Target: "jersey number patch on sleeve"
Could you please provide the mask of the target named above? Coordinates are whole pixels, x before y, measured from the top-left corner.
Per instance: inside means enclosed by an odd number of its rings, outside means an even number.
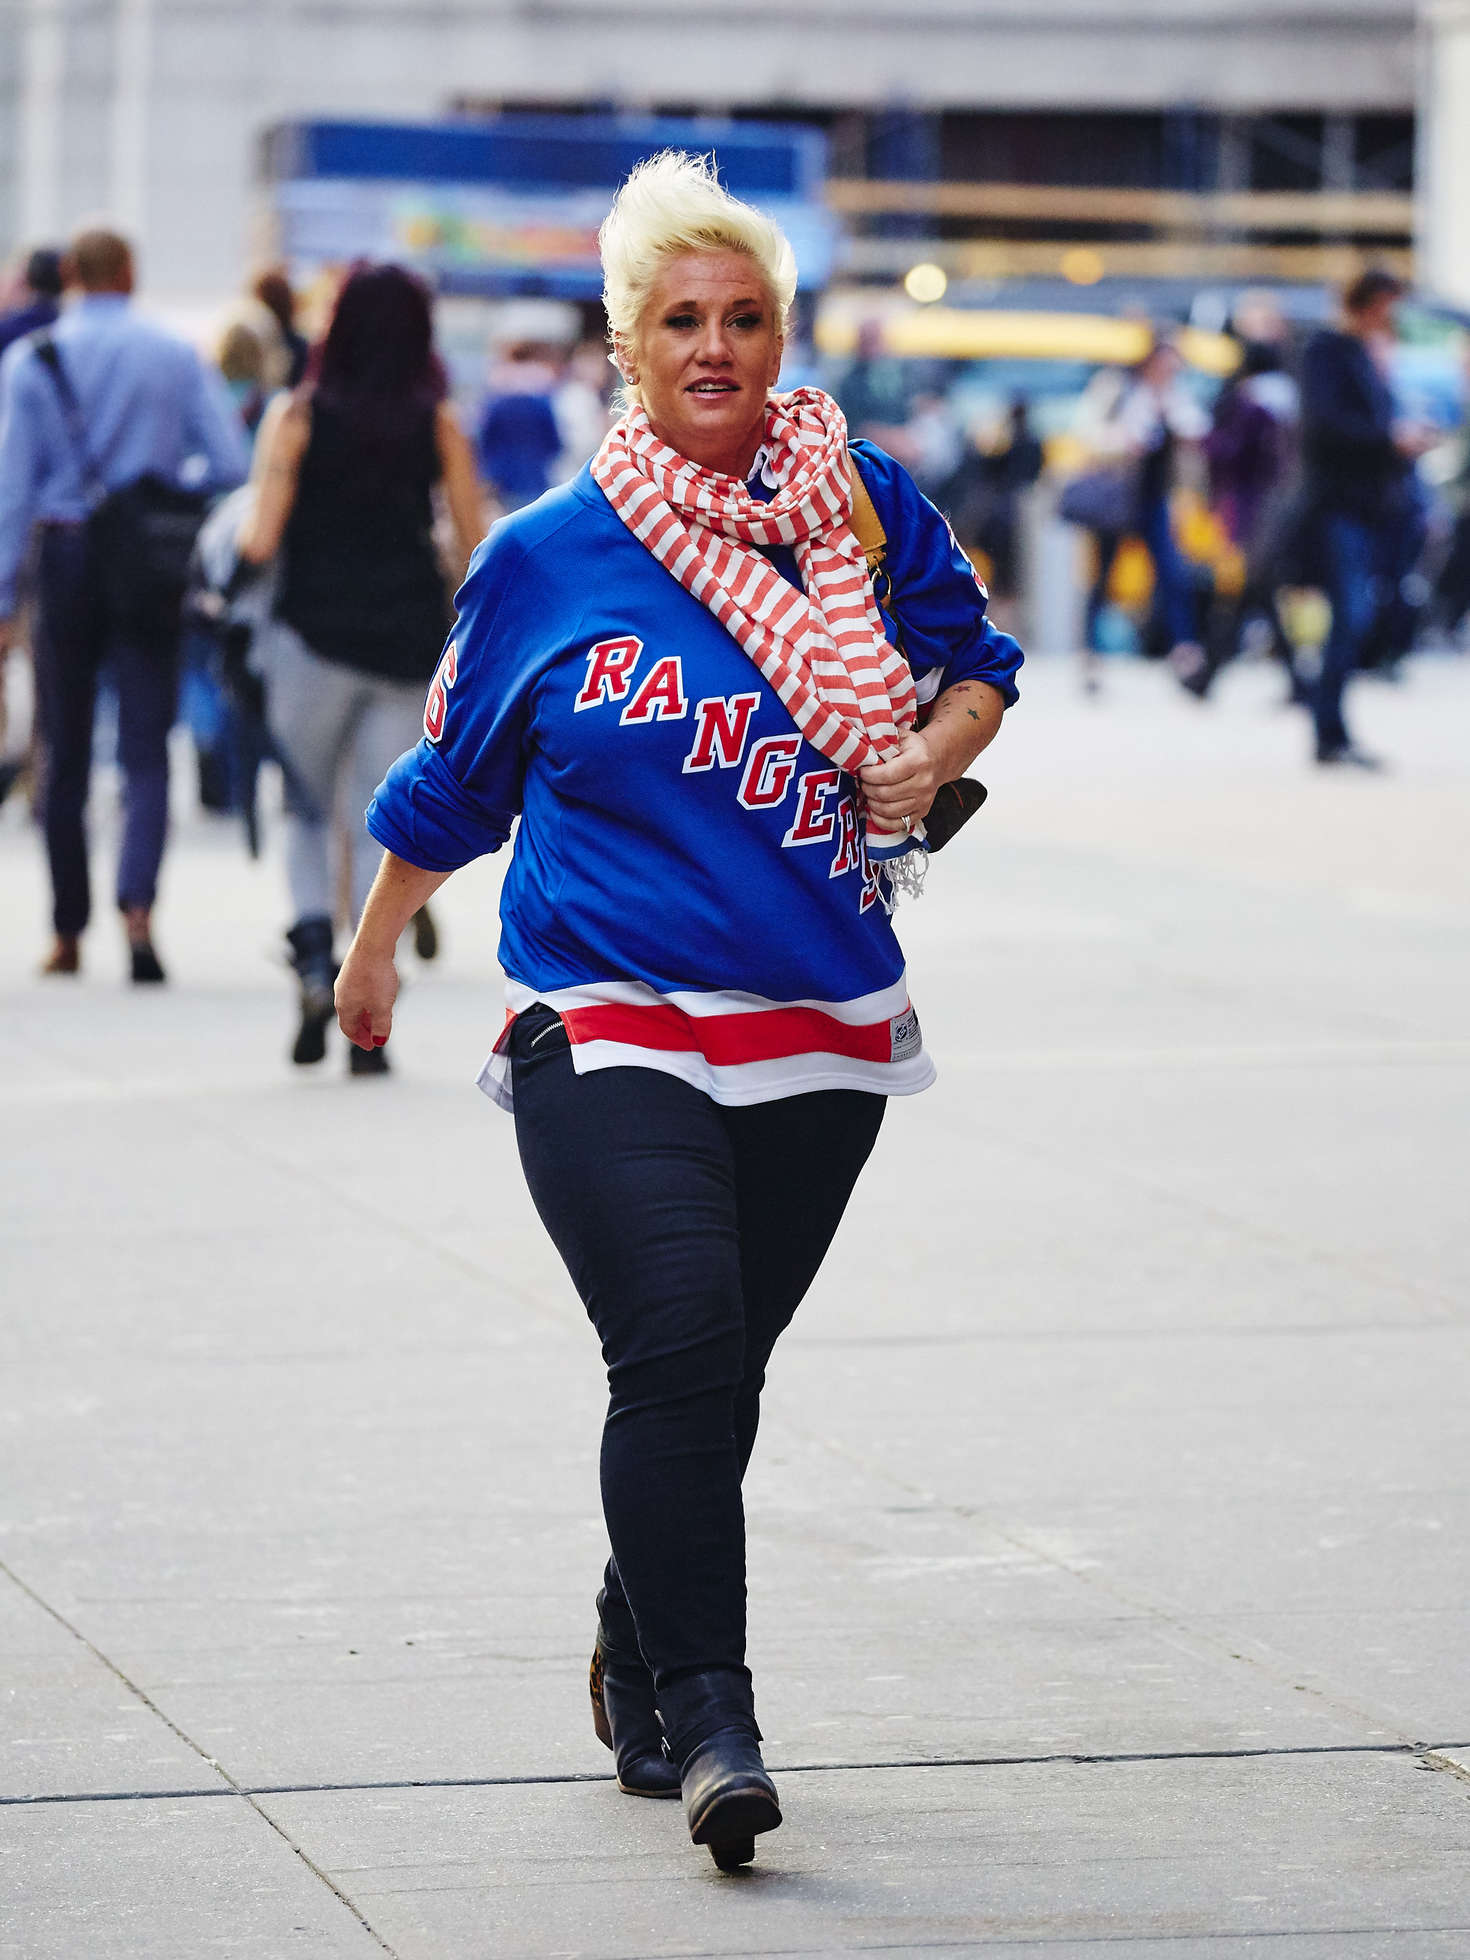
[[[429,690],[425,706],[424,731],[428,741],[437,743],[442,736],[447,710],[447,696],[457,680],[457,651],[455,642],[450,640]]]

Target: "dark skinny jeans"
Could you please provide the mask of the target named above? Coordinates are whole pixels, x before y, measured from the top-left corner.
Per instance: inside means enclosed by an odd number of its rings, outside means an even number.
[[[540,1003],[519,1018],[510,1037],[518,1147],[532,1197],[600,1336],[610,1386],[601,1457],[601,1490],[611,1547],[601,1616],[608,1637],[621,1647],[636,1641],[660,1688],[688,1673],[745,1667],[746,1593],[742,1476],[754,1445],[767,1360],[820,1266],[882,1122],[884,1097],[857,1091],[818,1092],[728,1109],[672,1075],[632,1066],[575,1074],[564,1030]]]

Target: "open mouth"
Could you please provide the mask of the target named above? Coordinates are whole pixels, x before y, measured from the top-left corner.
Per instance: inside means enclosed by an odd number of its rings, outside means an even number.
[[[702,381],[691,385],[686,391],[697,396],[714,397],[740,391],[735,383],[724,381]]]

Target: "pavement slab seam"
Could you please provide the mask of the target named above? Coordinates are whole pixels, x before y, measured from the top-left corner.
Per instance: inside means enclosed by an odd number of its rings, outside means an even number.
[[[912,1771],[1248,1761],[1311,1757],[1395,1756],[1415,1758],[1423,1768],[1447,1771],[1470,1784],[1470,1774],[1442,1752],[1470,1747],[1457,1742],[1436,1745],[1397,1743],[1332,1744],[1201,1750],[1033,1754],[789,1763],[771,1757],[770,1769],[783,1777],[888,1771]],[[0,1796],[0,1807],[36,1807],[74,1804],[179,1801],[216,1798],[389,1793],[417,1790],[467,1790],[612,1784],[617,1778],[611,1773],[569,1772],[513,1776],[412,1778],[282,1784],[238,1784],[227,1778],[225,1787],[81,1792]]]
[[[912,1955],[946,1952],[986,1952],[999,1955],[1060,1949],[1073,1953],[1111,1947],[1175,1947],[1189,1951],[1206,1944],[1376,1938],[1385,1935],[1425,1935],[1436,1938],[1470,1932],[1470,1923],[1405,1927],[1343,1926],[1192,1933],[1185,1938],[1173,1933],[1150,1934],[1137,1932],[1080,1937],[1074,1934],[1050,1936],[949,1941],[926,1938],[921,1947],[909,1941],[852,1941],[840,1946],[761,1947],[761,1960],[839,1960],[852,1953],[892,1953]],[[659,1960],[730,1960],[726,1948],[702,1947],[661,1951]]]
[[[1422,1752],[1421,1759],[1423,1767],[1438,1772],[1446,1773],[1467,1787],[1467,1793],[1470,1793],[1470,1770],[1447,1752],[1464,1753],[1465,1745],[1457,1744],[1445,1744]]]
[[[373,1927],[358,1906],[250,1792],[240,1784],[181,1727],[135,1681],[73,1623],[24,1580],[6,1563],[0,1560],[0,1573],[90,1653],[130,1694],[221,1779],[223,1788],[200,1795],[234,1796],[244,1803],[277,1836],[324,1887],[331,1892],[391,1960],[399,1960],[399,1956]]]
[[[952,1941],[926,1940],[920,1949],[907,1942],[856,1942],[836,1949],[828,1945],[762,1949],[762,1960],[835,1960],[848,1953],[990,1952],[994,1953],[1043,1951],[1050,1948],[1082,1949],[1115,1946],[1180,1946],[1180,1936],[1170,1933],[1151,1935],[1132,1932],[1113,1936],[1104,1935],[1079,1939],[1073,1935]],[[1390,1927],[1335,1927],[1189,1934],[1189,1945],[1246,1941],[1362,1938],[1402,1932],[1437,1936],[1470,1931],[1470,1925],[1456,1924],[1440,1926]],[[689,1948],[675,1953],[664,1952],[659,1960],[729,1960],[721,1948]]]

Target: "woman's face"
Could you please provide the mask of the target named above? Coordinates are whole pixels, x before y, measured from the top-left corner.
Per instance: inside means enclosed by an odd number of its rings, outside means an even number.
[[[776,309],[753,260],[742,252],[723,249],[684,253],[665,262],[644,306],[635,346],[624,355],[624,373],[637,387],[654,433],[686,457],[704,467],[741,477],[748,471],[759,443],[768,393],[778,377],[782,352]]]

